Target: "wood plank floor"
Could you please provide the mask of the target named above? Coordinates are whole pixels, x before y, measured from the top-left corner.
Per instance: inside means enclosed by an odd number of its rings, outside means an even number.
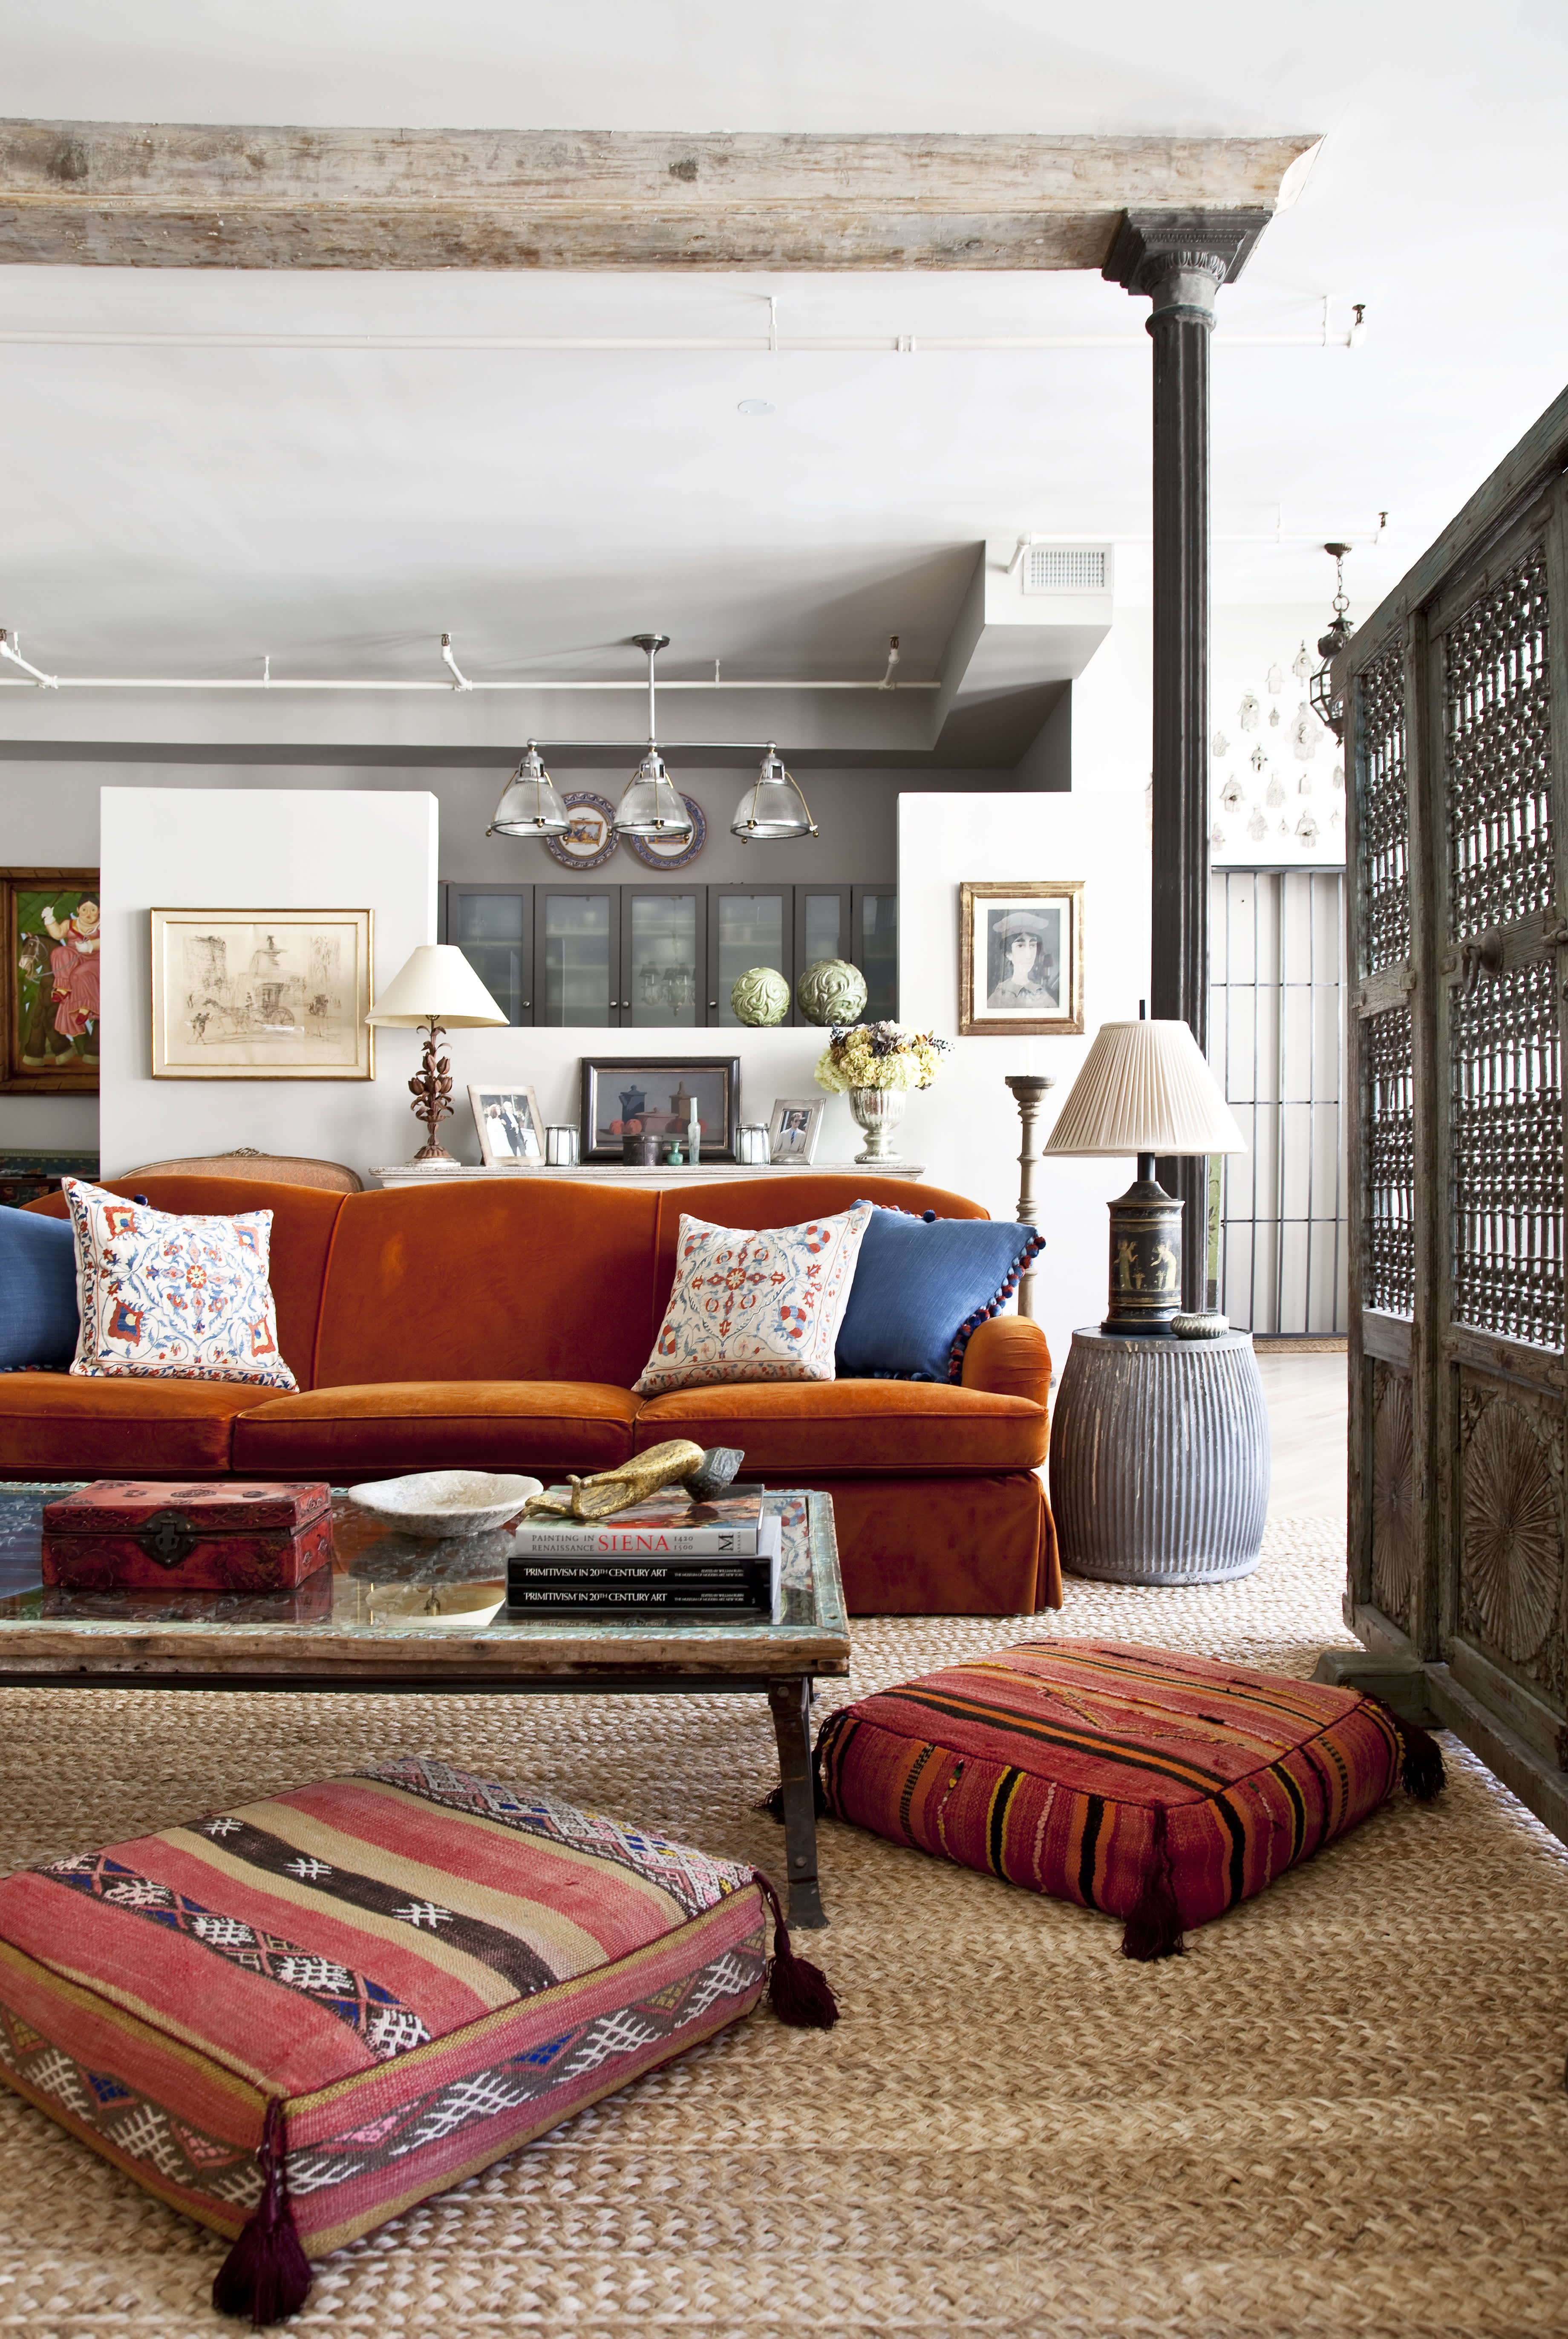
[[[1271,1515],[1332,1519],[1343,1524],[1346,1512],[1346,1357],[1343,1354],[1260,1354],[1258,1359],[1269,1415],[1272,1443]]]

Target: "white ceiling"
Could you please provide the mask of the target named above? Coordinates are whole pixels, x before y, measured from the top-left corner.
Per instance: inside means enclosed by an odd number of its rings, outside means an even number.
[[[1146,597],[1149,434],[1146,305],[1091,277],[294,275],[0,269],[0,329],[165,332],[669,335],[756,332],[776,292],[784,334],[1116,335],[1119,347],[1004,353],[643,353],[0,346],[0,617],[48,669],[185,674],[255,671],[425,673],[447,628],[473,672],[616,672],[625,634],[656,622],[674,636],[670,672],[879,674],[889,633],[902,635],[907,676],[934,670],[981,539],[1033,530],[1117,541],[1119,597]],[[20,116],[278,123],[745,130],[1326,131],[1326,142],[1301,201],[1270,226],[1241,285],[1223,294],[1213,370],[1216,601],[1326,601],[1325,536],[1360,538],[1346,580],[1364,616],[1568,378],[1568,315],[1554,291],[1568,12],[1555,0],[1492,5],[1369,0],[1353,16],[1284,0],[1090,11],[1031,0],[754,5],[612,0],[271,0],[271,4],[0,0],[0,111]],[[1317,333],[1326,293],[1341,338],[1352,300],[1368,303],[1365,347],[1240,346],[1249,337]]]

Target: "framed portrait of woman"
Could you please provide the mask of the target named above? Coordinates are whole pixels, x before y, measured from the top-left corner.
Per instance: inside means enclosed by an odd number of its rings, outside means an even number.
[[[1083,881],[1028,881],[961,883],[960,1034],[1002,1037],[1009,1034],[1079,1035],[1084,1031],[1083,960]]]

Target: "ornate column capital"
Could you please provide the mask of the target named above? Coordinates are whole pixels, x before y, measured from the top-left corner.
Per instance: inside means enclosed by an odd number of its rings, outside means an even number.
[[[1159,319],[1173,316],[1212,327],[1218,288],[1238,276],[1271,214],[1262,210],[1245,211],[1123,213],[1101,276],[1152,301],[1149,330]]]

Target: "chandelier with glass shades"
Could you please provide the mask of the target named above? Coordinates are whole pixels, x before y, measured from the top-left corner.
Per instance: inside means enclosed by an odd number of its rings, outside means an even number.
[[[690,841],[695,828],[685,802],[671,777],[657,741],[656,658],[670,639],[661,633],[646,632],[629,638],[647,656],[648,747],[626,787],[611,824],[614,834],[678,847]],[[763,747],[760,769],[736,807],[730,831],[742,841],[785,841],[820,834],[801,791],[781,757],[774,741]],[[493,835],[547,838],[565,835],[570,822],[534,739],[529,739],[517,771],[508,783],[487,834]],[[604,745],[615,743],[582,742],[582,745]]]

